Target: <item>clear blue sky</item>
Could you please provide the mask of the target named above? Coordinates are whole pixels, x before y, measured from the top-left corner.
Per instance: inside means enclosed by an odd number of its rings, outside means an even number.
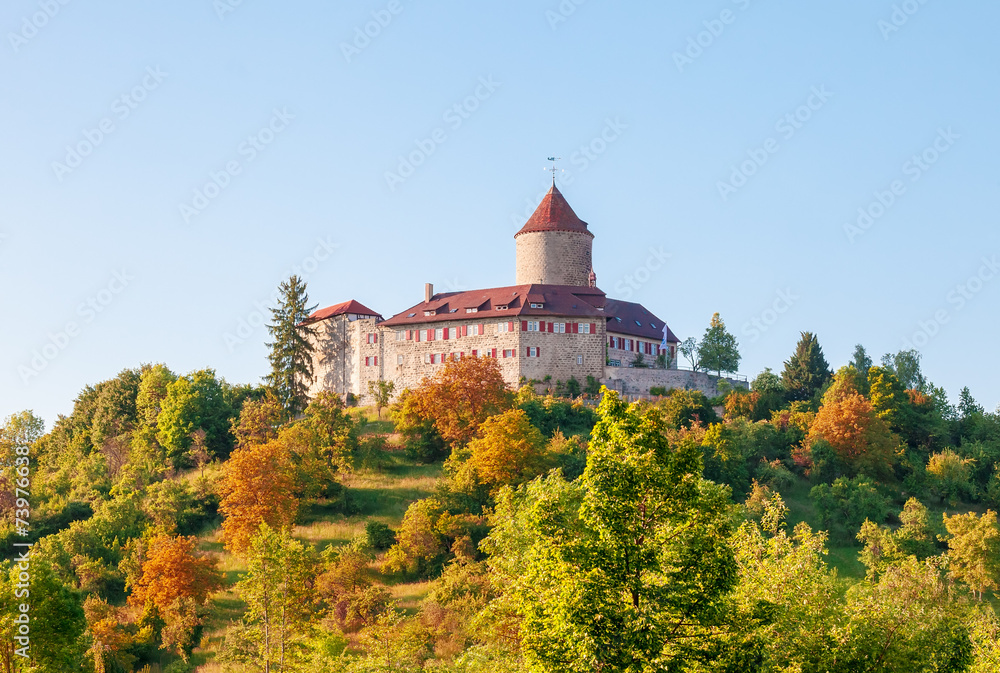
[[[984,1],[908,0],[895,16],[891,0],[805,2],[748,0],[695,3],[529,2],[267,2],[263,0],[161,2],[10,0],[0,10],[0,377],[0,416],[30,407],[51,423],[83,387],[145,362],[163,362],[179,373],[212,366],[231,382],[255,382],[266,372],[266,331],[256,324],[275,287],[296,266],[306,275],[311,299],[322,306],[354,298],[388,316],[421,300],[425,281],[441,290],[509,285],[514,277],[514,233],[549,184],[545,157],[562,156],[561,190],[595,234],[594,258],[600,286],[610,295],[642,301],[682,337],[701,334],[716,310],[740,340],[745,374],[783,366],[802,330],[815,331],[832,366],[843,365],[859,341],[874,355],[919,345],[926,375],[955,398],[963,384],[990,410],[1000,402],[996,349],[1000,287],[998,219],[1000,5]],[[419,164],[399,181],[387,178],[411,152]],[[223,186],[196,198],[214,173]]]

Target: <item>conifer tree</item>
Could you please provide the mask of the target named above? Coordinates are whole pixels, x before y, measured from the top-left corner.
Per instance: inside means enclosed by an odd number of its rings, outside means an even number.
[[[315,330],[303,323],[316,307],[309,307],[305,281],[294,275],[279,285],[280,296],[277,307],[271,309],[273,322],[266,327],[274,340],[266,345],[270,348],[269,358],[271,373],[265,377],[265,381],[290,416],[294,417],[306,408],[308,401],[308,389],[313,377],[312,356],[314,348],[310,339]]]
[[[809,332],[802,332],[794,354],[785,364],[782,380],[788,398],[792,401],[805,401],[812,400],[816,394],[832,378],[832,373],[815,335]]]

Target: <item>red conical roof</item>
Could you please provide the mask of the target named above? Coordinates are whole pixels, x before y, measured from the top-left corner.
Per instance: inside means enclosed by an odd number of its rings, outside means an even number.
[[[583,233],[593,237],[592,233],[587,229],[587,223],[579,219],[557,187],[553,184],[551,188],[524,226],[515,234],[515,238],[523,233],[551,231],[567,231]]]

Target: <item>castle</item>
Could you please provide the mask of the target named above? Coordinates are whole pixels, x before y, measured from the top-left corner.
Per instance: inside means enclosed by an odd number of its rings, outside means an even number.
[[[583,385],[590,377],[624,393],[647,394],[651,386],[698,388],[714,395],[714,380],[702,373],[676,370],[677,338],[663,320],[638,303],[610,299],[597,286],[592,263],[593,232],[580,220],[554,183],[536,210],[514,237],[516,245],[515,286],[435,294],[432,285],[427,283],[423,301],[387,319],[354,299],[316,311],[307,321],[314,329],[314,378],[309,395],[325,390],[365,398],[370,381],[393,381],[397,394],[434,374],[448,359],[473,356],[496,358],[507,384],[513,388],[526,379],[550,388],[574,378]]]

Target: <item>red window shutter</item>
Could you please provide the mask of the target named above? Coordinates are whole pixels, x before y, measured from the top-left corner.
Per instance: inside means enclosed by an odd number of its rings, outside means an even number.
[[[378,341],[378,333],[374,333],[374,343],[377,343]]]
[[[427,341],[433,341],[434,339],[434,330],[432,329],[427,329]]]
[[[508,324],[508,331],[513,332],[514,330],[514,322],[512,321],[511,320]]]
[[[526,321],[522,321],[521,324],[521,330],[526,332],[528,329],[528,322]]]
[[[468,327],[467,325],[463,325],[461,329],[462,329],[462,336],[467,336],[468,334]]]
[[[444,328],[443,331],[443,339],[448,341],[449,337],[450,328]]]
[[[579,333],[579,323],[573,323],[573,333]]]
[[[378,356],[374,356],[374,365],[377,366],[378,366]]]
[[[526,347],[526,357],[530,357],[530,353],[531,347]]]
[[[594,323],[590,323],[590,332],[593,333],[591,334],[596,333],[596,324]]]
[[[484,335],[485,333],[485,328],[484,324],[480,324],[479,327],[479,335]]]
[[[406,330],[405,335],[406,340],[411,340],[411,332],[410,330]]]
[[[497,351],[494,347],[494,349],[492,349],[491,356],[492,358],[496,359],[497,355]]]
[[[536,357],[540,357],[540,347],[536,347],[536,354],[535,352]]]
[[[507,356],[507,350],[504,350],[503,353],[503,357],[506,358]]]

